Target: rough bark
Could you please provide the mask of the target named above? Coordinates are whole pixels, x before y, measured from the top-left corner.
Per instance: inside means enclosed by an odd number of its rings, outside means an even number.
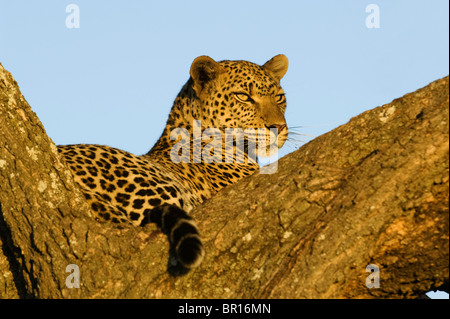
[[[350,122],[318,138],[280,160],[277,173],[269,175],[255,175],[225,189],[193,212],[204,238],[207,255],[202,265],[184,276],[172,276],[168,271],[168,241],[153,225],[144,228],[122,227],[97,223],[91,218],[89,209],[41,124],[21,94],[12,76],[0,66],[0,298],[322,298],[413,298],[427,291],[438,288],[448,290],[449,239],[448,178],[449,159],[448,128],[448,77],[436,81],[424,88],[353,118]],[[369,263],[380,267],[380,288],[366,288],[366,267]],[[80,288],[66,288],[66,267],[71,263],[80,268]]]

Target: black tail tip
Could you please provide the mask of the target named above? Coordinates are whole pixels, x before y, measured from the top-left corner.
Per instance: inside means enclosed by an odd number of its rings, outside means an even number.
[[[197,235],[193,235],[188,237],[183,238],[177,246],[176,249],[176,256],[179,263],[185,268],[190,269],[198,267],[201,263],[204,257],[205,253],[203,245],[201,241]]]

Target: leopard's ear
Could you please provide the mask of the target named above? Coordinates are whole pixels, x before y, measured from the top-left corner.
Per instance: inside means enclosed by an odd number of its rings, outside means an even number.
[[[269,71],[278,81],[281,80],[286,73],[287,71],[289,62],[286,56],[282,54],[280,54],[275,56],[264,64],[263,66],[265,70]]]
[[[197,96],[201,96],[201,94],[211,86],[211,82],[216,79],[223,70],[219,63],[218,63],[211,58],[207,56],[200,56],[195,59],[192,64],[190,70],[190,74],[193,81],[193,88],[197,95]]]

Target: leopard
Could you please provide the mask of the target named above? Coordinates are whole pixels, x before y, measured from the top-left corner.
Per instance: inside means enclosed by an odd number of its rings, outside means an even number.
[[[162,134],[154,145],[146,154],[136,155],[110,146],[91,144],[58,145],[58,150],[89,205],[93,216],[97,221],[141,227],[153,222],[167,237],[177,265],[188,270],[198,267],[204,258],[205,250],[197,224],[190,214],[192,210],[227,186],[257,172],[260,167],[252,149],[252,137],[268,138],[262,148],[280,148],[286,140],[289,133],[285,117],[286,97],[280,83],[288,68],[288,58],[280,53],[261,65],[243,60],[227,60],[217,61],[205,55],[194,58],[189,71],[189,77],[174,101]],[[194,135],[213,129],[215,134]],[[236,134],[229,134],[231,129]]]

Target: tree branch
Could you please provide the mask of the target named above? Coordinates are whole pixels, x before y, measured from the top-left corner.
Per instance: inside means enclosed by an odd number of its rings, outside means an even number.
[[[225,189],[193,212],[204,239],[207,254],[202,266],[183,276],[172,276],[168,271],[168,240],[152,225],[141,228],[96,223],[90,216],[89,208],[67,169],[59,158],[55,146],[21,94],[12,76],[0,66],[0,297],[5,298],[322,298],[414,298],[427,291],[448,286],[449,243],[448,176],[448,77],[436,81],[424,88],[353,118],[350,122],[318,138],[280,160],[277,172],[271,175],[255,175]],[[76,264],[80,270],[80,288],[66,288],[66,266]],[[368,264],[379,266],[380,288],[367,288]]]

